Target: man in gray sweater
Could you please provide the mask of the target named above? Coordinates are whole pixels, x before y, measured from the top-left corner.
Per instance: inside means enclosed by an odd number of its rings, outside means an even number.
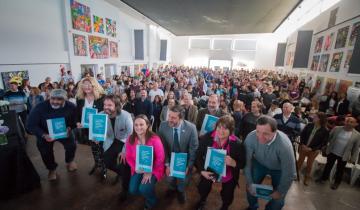
[[[271,175],[273,190],[270,195],[271,199],[267,204],[265,210],[280,210],[284,205],[285,196],[293,181],[296,175],[296,171],[294,155],[292,145],[286,134],[278,130],[276,120],[268,116],[261,116],[257,121],[256,130],[249,133],[245,141],[246,153],[246,162],[245,173],[247,185],[247,197],[249,205],[248,210],[254,210],[259,207],[257,199],[253,191],[252,184],[261,184],[266,175]]]

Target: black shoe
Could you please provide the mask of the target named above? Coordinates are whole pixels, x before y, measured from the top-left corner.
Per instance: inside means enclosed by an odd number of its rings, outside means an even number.
[[[196,204],[196,208],[194,209],[199,210],[204,210],[204,209],[206,202],[204,201],[200,201]]]
[[[119,195],[119,201],[124,202],[127,198],[128,197],[128,193],[126,191],[122,191]]]
[[[339,186],[340,183],[333,183],[331,186],[332,191],[333,190],[336,190]]]
[[[177,195],[178,202],[181,204],[185,204],[186,200],[186,197],[185,192],[178,192]]]

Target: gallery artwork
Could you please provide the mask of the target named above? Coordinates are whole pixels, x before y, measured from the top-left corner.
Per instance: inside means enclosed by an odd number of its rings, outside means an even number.
[[[316,90],[318,91],[316,92],[320,92],[322,84],[324,83],[324,79],[326,79],[322,76],[317,76],[316,81],[314,88]]]
[[[320,53],[322,49],[323,41],[324,37],[322,36],[318,38],[315,45],[314,53]]]
[[[313,71],[317,71],[319,64],[320,59],[320,55],[315,55],[314,57],[313,55],[312,65],[311,63],[311,68],[309,68]]]
[[[349,26],[345,26],[347,27],[340,28],[338,31],[335,44],[335,49],[342,48],[346,46],[346,43],[349,30]]]
[[[326,36],[324,44],[324,51],[329,51],[331,49],[334,37],[334,33],[332,31],[332,33]]]
[[[334,53],[332,59],[331,65],[329,71],[332,72],[339,72],[341,65],[342,58],[343,56],[343,52],[337,52],[339,53]]]
[[[352,27],[349,41],[349,46],[353,46],[355,45],[356,37],[359,36],[360,32],[360,22],[355,23]]]
[[[330,93],[334,91],[335,91],[337,79],[331,78],[327,78],[325,87],[325,91],[328,91]]]
[[[353,82],[348,80],[340,80],[338,92],[338,94],[345,93],[347,92],[348,88],[352,86]]]
[[[1,72],[1,74],[3,82],[4,89],[7,90],[9,89],[9,83],[12,82],[17,82],[19,86],[20,85],[22,84],[23,79],[29,79],[29,75],[27,70],[22,70],[24,71],[19,71]]]
[[[349,67],[353,52],[353,50],[348,50],[346,58],[344,65],[345,66],[343,67],[348,69]]]
[[[74,29],[90,33],[92,31],[91,24],[90,7],[84,5],[73,0],[70,0],[71,8],[72,25]]]
[[[90,57],[94,59],[101,59],[108,58],[109,56],[109,51],[108,40],[109,39],[96,36],[91,36],[90,34],[89,39],[89,47]]]
[[[112,57],[117,58],[118,56],[118,43],[111,41],[109,42],[110,48],[110,57]]]
[[[77,56],[87,56],[87,45],[85,36],[76,34],[73,34],[73,39],[74,51],[74,55]]]
[[[321,57],[318,71],[322,72],[326,72],[327,68],[330,55],[328,54],[324,54],[322,55],[321,56]]]
[[[104,25],[103,18],[93,15],[94,33],[95,32],[104,34]]]
[[[106,18],[106,33],[107,35],[112,37],[116,37],[116,21],[112,20],[108,18]]]
[[[336,7],[338,8],[333,9],[330,14],[328,25],[328,29],[329,28],[335,25],[337,17],[338,9],[340,8]]]

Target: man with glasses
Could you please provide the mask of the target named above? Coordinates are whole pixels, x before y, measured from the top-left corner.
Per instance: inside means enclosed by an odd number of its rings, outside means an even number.
[[[36,136],[37,140],[37,146],[40,153],[43,161],[46,167],[49,171],[48,178],[49,181],[53,181],[57,179],[56,169],[58,164],[55,161],[53,149],[54,142],[57,141],[61,143],[64,147],[65,151],[65,162],[66,162],[68,171],[73,171],[77,170],[77,166],[74,160],[76,148],[76,144],[74,138],[70,138],[71,129],[76,128],[75,121],[75,105],[68,101],[67,100],[67,94],[65,90],[59,89],[53,89],[50,94],[50,99],[39,104],[32,110],[29,116],[27,123],[27,128],[32,134]],[[56,118],[64,118],[67,130],[67,137],[65,138],[55,140],[50,137],[47,122],[48,119],[54,119]]]

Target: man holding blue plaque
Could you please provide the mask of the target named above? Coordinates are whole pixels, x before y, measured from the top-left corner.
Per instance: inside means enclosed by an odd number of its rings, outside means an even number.
[[[284,205],[285,197],[296,175],[296,169],[292,145],[287,135],[281,131],[277,130],[277,123],[275,119],[268,116],[261,116],[257,121],[256,130],[249,133],[246,138],[245,142],[246,152],[246,166],[244,171],[245,173],[247,184],[247,198],[249,205],[248,210],[255,210],[259,207],[256,195],[257,194],[253,189],[253,184],[260,184],[267,175],[271,175],[273,192],[269,195],[271,199],[267,204],[265,210],[280,210]]]
[[[188,121],[184,120],[185,114],[184,108],[179,105],[177,105],[168,109],[168,121],[161,122],[159,129],[159,135],[162,139],[165,150],[165,156],[166,174],[168,177],[169,187],[169,191],[166,195],[173,195],[176,191],[179,202],[182,204],[186,202],[185,187],[186,183],[189,177],[189,173],[191,172],[196,156],[196,152],[198,147],[198,136],[196,128],[194,124]],[[174,177],[176,176],[170,176],[170,165],[171,161],[177,161],[179,166],[181,159],[184,155],[184,153],[187,154],[187,167],[185,167],[185,179]],[[178,158],[175,160],[171,160],[171,156]],[[178,167],[178,170],[181,170],[181,167]]]
[[[76,127],[75,120],[75,105],[68,101],[67,100],[67,92],[61,89],[53,89],[50,94],[50,99],[39,104],[31,111],[26,125],[28,129],[37,139],[37,146],[46,167],[49,171],[48,180],[52,181],[57,179],[56,169],[57,165],[54,158],[53,147],[55,141],[56,140],[50,137],[49,127],[47,122],[56,121],[54,128],[50,129],[54,132],[61,127],[66,127],[67,134],[65,138],[56,139],[59,142],[64,145],[65,153],[65,161],[67,164],[68,171],[75,171],[77,167],[76,163],[73,161],[75,156],[76,146],[75,140],[69,136],[70,130]],[[59,124],[65,121],[65,125]]]

